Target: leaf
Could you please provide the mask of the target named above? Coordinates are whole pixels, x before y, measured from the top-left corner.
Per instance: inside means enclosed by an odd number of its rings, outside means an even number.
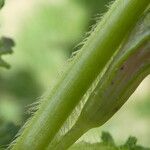
[[[11,39],[7,37],[1,37],[0,42],[0,65],[1,67],[10,68],[10,65],[5,62],[1,57],[3,55],[7,54],[11,54],[13,52],[12,47],[16,46],[15,45],[14,41]]]
[[[81,142],[73,145],[69,150],[150,150],[150,148],[146,148],[142,146],[135,144],[137,143],[137,139],[134,137],[129,137],[125,143],[125,144],[121,146],[117,146],[114,142],[114,140],[111,135],[107,132],[102,132],[102,136],[101,137],[102,141],[97,143],[93,143]]]
[[[136,146],[137,140],[135,137],[129,137],[129,138],[125,144],[124,147],[130,148],[134,148]]]
[[[111,135],[107,132],[102,132],[102,137],[101,138],[104,144],[105,143],[109,145],[115,145],[114,141]]]
[[[5,0],[0,0],[0,9],[4,6],[5,2]]]
[[[9,122],[6,123],[5,121],[4,123],[0,123],[0,150],[3,148],[6,148],[8,144],[12,141],[12,136],[18,132],[19,126],[14,125],[13,123]]]

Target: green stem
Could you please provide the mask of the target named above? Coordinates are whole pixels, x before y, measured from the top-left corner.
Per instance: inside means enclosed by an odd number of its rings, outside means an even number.
[[[124,104],[144,78],[150,73],[150,34],[149,23],[145,23],[148,19],[150,13],[146,13],[147,15],[140,20],[137,24],[134,29],[131,33],[126,39],[120,48],[116,53],[114,58],[109,65],[106,71],[100,79],[98,83],[86,102],[76,123],[64,136],[60,136],[59,140],[55,141],[55,145],[49,144],[48,150],[52,149],[55,150],[60,150],[60,149],[64,150],[71,146],[76,140],[89,129],[99,126],[103,124],[112,117],[119,108]]]
[[[68,131],[67,134],[66,134],[63,136],[62,137],[59,141],[60,142],[55,144],[57,145],[48,145],[50,146],[46,149],[48,150],[52,150],[50,149],[55,150],[66,150],[69,146],[70,148],[70,145],[74,144],[83,134],[89,130],[89,127],[86,125],[82,124],[83,122],[84,121],[80,122],[80,120],[77,120],[79,121],[75,123],[75,125],[71,128],[72,129]]]
[[[105,15],[94,31],[88,39],[82,49],[77,56],[70,65],[60,81],[57,85],[51,92],[50,96],[47,97],[40,106],[39,110],[37,111],[16,141],[12,149],[15,150],[25,150],[29,149],[36,150],[40,150],[46,148],[48,144],[52,140],[67,118],[72,111],[93,82],[102,70],[105,65],[110,58],[118,47],[127,33],[135,24],[139,18],[150,2],[149,0],[116,0],[109,10]]]
[[[134,55],[129,57],[127,61],[123,61],[122,63],[118,62],[119,63],[119,72],[118,70],[114,72],[108,73],[108,75],[104,74],[104,76],[108,76],[103,80],[98,85],[94,91],[89,98],[82,111],[81,114],[78,119],[74,126],[63,136],[61,138],[58,143],[50,148],[51,143],[48,148],[48,150],[52,149],[55,150],[65,150],[71,146],[74,143],[88,130],[94,127],[97,127],[102,125],[112,117],[121,107],[131,95],[144,78],[150,73],[150,43],[147,43],[149,44],[141,48],[144,49],[140,51],[142,52],[137,51]],[[120,69],[124,64],[125,66],[125,73],[122,69],[120,74]],[[115,65],[112,69],[113,70],[117,69]],[[133,66],[132,63],[135,63]],[[142,55],[139,53],[143,53]],[[113,79],[112,81],[112,77],[113,75]],[[112,84],[116,84],[116,86],[114,85]]]
[[[134,54],[130,53],[132,55],[122,58],[118,62],[118,63],[111,67],[98,84],[93,92],[89,98],[82,111],[80,116],[85,123],[92,126],[91,127],[98,127],[102,125],[110,119],[121,107],[128,99],[136,89],[138,86],[146,76],[150,74],[150,43],[143,43],[137,50]]]

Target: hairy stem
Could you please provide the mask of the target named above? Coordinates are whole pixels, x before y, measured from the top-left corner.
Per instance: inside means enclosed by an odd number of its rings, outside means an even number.
[[[65,135],[61,136],[57,142],[53,145],[50,143],[48,150],[52,148],[54,150],[64,150],[71,146],[74,142],[80,138],[86,131],[94,127],[100,126],[112,117],[121,107],[125,103],[141,82],[150,72],[150,26],[149,22],[145,24],[148,20],[150,13],[147,13],[137,24],[134,29],[131,33],[129,37],[125,41],[115,55],[114,59],[111,62],[106,71],[100,79],[97,85],[89,97],[85,105],[82,110],[80,115],[77,121],[74,125]]]
[[[144,78],[149,74],[150,74],[150,43],[144,47],[145,53],[143,56],[143,51],[137,53],[126,61],[119,65],[119,70],[124,64],[125,66],[125,72],[121,69],[118,73],[118,70],[115,75],[113,75],[115,80],[112,80],[110,83],[109,77],[113,74],[109,74],[110,76],[107,76],[107,81],[105,80],[103,81],[108,83],[107,84],[107,86],[103,87],[103,85],[99,88],[94,91],[98,93],[93,93],[86,104],[81,113],[78,120],[75,124],[67,133],[67,134],[60,139],[59,143],[57,143],[55,147],[51,148],[54,150],[65,150],[78,140],[86,131],[94,127],[97,127],[103,124],[113,116],[120,108],[131,95]],[[145,59],[148,63],[145,64],[140,62],[140,64],[140,66],[134,65],[136,64],[140,61]],[[116,83],[116,86],[112,85]],[[85,124],[82,127],[81,124]],[[133,63],[135,64],[133,65],[130,64]],[[124,73],[119,73],[119,72],[123,72]],[[95,96],[92,95],[95,94]],[[117,68],[112,68],[115,69]]]
[[[48,144],[54,137],[69,115],[81,99],[89,87],[99,74],[107,62],[118,47],[127,33],[135,24],[143,12],[150,2],[149,0],[116,0],[109,10],[105,15],[94,31],[88,39],[83,47],[77,56],[72,62],[58,84],[54,88],[50,93],[51,93],[43,102],[40,106],[39,110],[37,111],[16,141],[12,149],[15,150],[25,150],[29,149],[36,150],[40,150],[46,148]]]

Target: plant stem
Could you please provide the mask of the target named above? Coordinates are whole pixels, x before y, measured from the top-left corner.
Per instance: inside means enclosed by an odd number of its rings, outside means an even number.
[[[25,150],[29,149],[36,150],[40,150],[46,148],[48,144],[54,137],[63,124],[64,122],[93,82],[102,70],[105,65],[122,41],[127,33],[128,33],[135,24],[139,18],[150,2],[149,0],[116,0],[109,10],[105,15],[101,21],[92,33],[81,50],[77,56],[72,62],[58,84],[54,88],[51,93],[43,102],[40,106],[39,110],[35,114],[24,129],[22,133],[18,138],[12,149],[15,150]]]
[[[79,121],[75,123],[75,125],[71,128],[72,129],[68,131],[67,134],[66,134],[63,136],[62,137],[59,142],[60,143],[56,143],[56,145],[48,145],[50,146],[46,149],[48,150],[52,150],[50,149],[55,150],[66,150],[69,146],[70,148],[70,145],[74,144],[83,134],[89,130],[89,127],[87,125],[83,124],[82,125],[83,121],[81,123],[80,120],[77,120]]]
[[[74,125],[66,134],[59,137],[59,140],[55,141],[55,143],[53,146],[50,142],[48,150],[52,149],[57,150],[61,149],[66,149],[74,143],[83,134],[89,129],[99,126],[103,124],[113,116],[121,107],[127,100],[141,82],[150,72],[150,20],[149,22],[150,13],[148,9],[138,22],[132,31],[129,36],[127,36],[123,43],[109,64],[104,74],[98,79],[97,84],[93,90],[83,108],[79,117]]]
[[[112,117],[121,107],[128,99],[131,95],[136,89],[143,79],[149,74],[150,74],[150,42],[145,41],[139,48],[138,46],[135,52],[133,49],[134,53],[134,54],[130,53],[130,57],[129,55],[127,60],[126,58],[127,54],[115,61],[116,64],[108,68],[107,72],[104,75],[96,87],[94,91],[90,96],[82,110],[80,115],[77,121],[73,127],[63,136],[61,138],[52,148],[54,150],[65,150],[71,146],[74,143],[88,130],[92,128],[101,126],[102,125]],[[48,148],[48,150],[50,150],[50,147],[51,143]],[[120,69],[123,67],[124,65],[124,69]]]

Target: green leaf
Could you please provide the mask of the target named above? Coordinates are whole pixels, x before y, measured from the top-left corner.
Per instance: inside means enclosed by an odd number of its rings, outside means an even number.
[[[82,142],[74,144],[69,150],[150,150],[150,148],[146,148],[142,146],[138,145],[137,144],[137,139],[134,137],[129,137],[125,143],[125,144],[121,146],[117,146],[114,142],[114,140],[111,135],[107,132],[102,132],[102,136],[101,137],[102,141],[101,142],[93,143]],[[113,146],[112,144],[113,141]]]
[[[13,52],[12,47],[14,47],[15,44],[13,40],[9,38],[5,37],[2,37],[0,40],[0,65],[1,67],[10,68],[10,65],[5,62],[1,57],[3,55],[7,54],[11,54]]]
[[[109,145],[115,145],[114,140],[111,135],[107,132],[102,132],[102,137],[101,138],[104,144],[105,143]]]
[[[135,137],[129,137],[129,138],[125,144],[124,147],[130,148],[134,148],[136,146],[137,140]]]
[[[5,2],[5,0],[0,0],[0,9],[4,6]]]
[[[12,136],[16,134],[18,132],[19,128],[19,127],[10,122],[2,122],[4,123],[0,123],[0,150],[3,148],[6,148],[8,144],[12,141]]]

